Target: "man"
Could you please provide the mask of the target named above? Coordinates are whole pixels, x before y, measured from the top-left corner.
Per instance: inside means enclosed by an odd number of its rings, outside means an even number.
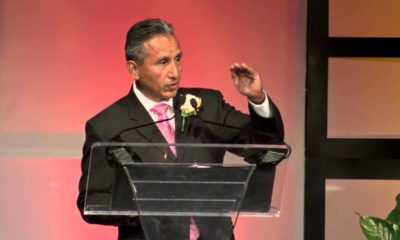
[[[85,195],[101,203],[109,203],[113,191],[117,187],[115,183],[117,173],[105,159],[93,159],[91,166],[91,181],[96,186],[90,189],[86,189],[89,167],[89,158],[91,146],[96,142],[108,142],[117,138],[121,141],[128,142],[171,142],[222,143],[282,143],[284,135],[283,130],[283,124],[278,110],[264,92],[260,75],[250,67],[245,64],[234,63],[230,69],[233,82],[239,93],[248,98],[250,115],[243,114],[225,102],[220,92],[207,89],[190,89],[180,88],[182,65],[182,51],[171,25],[160,19],[147,19],[132,26],[128,32],[125,49],[128,71],[134,82],[129,94],[99,113],[86,123],[86,140],[83,148],[82,173],[79,188],[78,206],[84,219],[90,223],[113,225],[119,226],[119,239],[144,239],[143,232],[138,219],[133,217],[88,216],[83,214]],[[204,152],[185,154],[183,149],[169,149],[167,161],[179,162],[190,161],[202,161],[201,159],[212,159],[212,162],[218,163],[222,162],[223,152]],[[191,94],[202,99],[201,108],[197,118],[184,122],[176,105],[180,105],[178,98],[187,94]],[[166,106],[164,110],[164,119],[175,116],[172,120],[166,121],[168,129],[174,136],[164,132],[163,127],[159,123],[150,125],[147,123],[160,121],[160,114],[154,109],[161,105]],[[212,239],[203,233],[200,225],[200,239]],[[157,159],[157,152],[153,152],[151,159]],[[184,239],[185,238],[177,236],[173,239]],[[200,155],[200,159],[194,159]],[[247,129],[242,131],[237,129]],[[208,158],[203,157],[208,154]],[[252,134],[256,132],[261,134]]]

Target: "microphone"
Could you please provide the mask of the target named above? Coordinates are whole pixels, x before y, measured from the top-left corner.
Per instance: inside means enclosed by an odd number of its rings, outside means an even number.
[[[142,162],[142,159],[133,151],[129,148],[124,146],[109,146],[106,150],[106,158],[108,162],[111,167],[119,167],[131,163],[138,162]],[[123,129],[114,136],[108,141],[112,142],[122,143],[124,142],[121,137],[122,134],[126,132],[154,125],[162,122],[169,121],[175,118],[177,113],[184,101],[185,97],[181,94],[175,99],[174,106],[175,111],[173,116],[162,120],[149,122],[141,125],[136,126]]]
[[[169,121],[175,118],[176,114],[175,113],[172,117],[157,121],[155,121],[147,123],[137,126],[127,128],[120,131],[120,132],[110,139],[110,141],[121,140],[122,142],[121,136],[123,133],[134,130],[149,126],[157,124],[162,122]]]
[[[291,153],[291,148],[287,143],[282,143],[288,148],[284,149],[278,149],[274,150],[270,149],[269,150],[249,149],[245,150],[241,155],[244,155],[244,160],[249,163],[254,164],[260,167],[274,166],[278,164],[283,160],[289,157]],[[267,136],[271,138],[269,134],[264,132],[251,129],[244,128],[220,123],[206,120],[201,118],[198,113],[195,115],[201,122],[221,127],[225,127],[233,129],[242,131],[246,131],[252,134],[261,135]],[[193,108],[198,112],[199,112],[201,108],[198,108],[196,99],[190,99],[190,103]]]

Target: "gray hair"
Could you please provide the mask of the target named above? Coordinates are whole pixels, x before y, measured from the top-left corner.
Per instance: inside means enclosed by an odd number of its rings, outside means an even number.
[[[167,22],[163,20],[159,19],[145,19],[145,20],[138,22],[131,27],[128,31],[125,46],[125,54],[126,60],[132,60],[138,63],[139,65],[143,63],[144,59],[144,53],[145,55],[143,44],[146,41],[158,35],[166,35],[175,36],[174,33],[173,26]]]

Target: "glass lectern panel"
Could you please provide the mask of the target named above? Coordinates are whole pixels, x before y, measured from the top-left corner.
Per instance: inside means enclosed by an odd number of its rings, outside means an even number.
[[[133,163],[124,167],[131,184],[134,200],[140,211],[140,215],[175,216],[230,216],[231,212],[239,207],[237,205],[243,197],[247,186],[247,183],[254,169],[252,165],[246,166],[234,165],[228,166],[214,164],[166,163]]]
[[[191,144],[179,143],[170,145],[162,143],[127,143],[103,142],[94,144],[92,148],[86,187],[84,214],[89,215],[134,216],[141,216],[141,222],[148,221],[156,221],[151,216],[158,216],[157,220],[175,218],[176,222],[193,220],[200,225],[213,221],[204,218],[212,218],[216,221],[229,222],[220,219],[229,218],[235,219],[238,213],[257,216],[278,216],[280,207],[284,176],[286,171],[286,162],[280,163],[287,154],[289,148],[285,145],[259,145],[221,144]],[[176,148],[176,155],[171,149]]]
[[[123,167],[129,180],[135,203],[146,238],[155,240],[162,239],[189,239],[190,227],[191,222],[198,229],[204,239],[230,239],[243,197],[246,191],[248,181],[255,167],[251,165],[245,166],[226,166],[218,164],[176,163],[132,163]]]
[[[286,145],[243,145],[221,144],[187,144],[125,143],[95,143],[92,148],[87,179],[84,215],[100,215],[107,218],[125,216],[138,219],[142,227],[146,240],[175,239],[192,239],[192,235],[200,235],[201,239],[216,240],[230,240],[240,211],[246,212],[252,215],[275,216],[279,214],[279,200],[277,207],[270,205],[275,203],[273,195],[279,196],[282,191],[282,183],[276,184],[275,178],[283,175],[275,173],[278,165],[288,154],[289,150]]]

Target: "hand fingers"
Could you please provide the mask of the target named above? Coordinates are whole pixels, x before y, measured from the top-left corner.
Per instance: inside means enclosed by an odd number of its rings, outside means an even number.
[[[235,63],[230,66],[231,76],[232,79],[234,84],[238,90],[241,94],[249,97],[252,96],[259,96],[262,91],[262,83],[260,78],[260,74],[257,72],[252,68],[244,63]]]
[[[250,78],[253,78],[257,73],[256,71],[244,63],[235,63],[231,65],[230,70],[232,73],[232,77],[234,77],[233,74],[235,74],[235,76],[242,76]]]
[[[252,68],[244,63],[235,63],[231,65],[230,70],[233,71],[240,71],[252,73],[256,73],[256,71]]]

